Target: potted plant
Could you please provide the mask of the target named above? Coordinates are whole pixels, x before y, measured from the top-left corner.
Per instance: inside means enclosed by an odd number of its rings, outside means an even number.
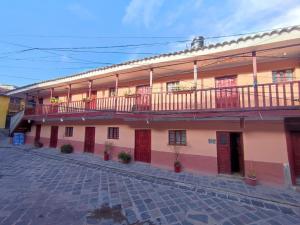
[[[140,95],[138,94],[132,93],[130,89],[128,89],[125,93],[125,95],[124,93],[125,98],[134,98]]]
[[[37,148],[42,148],[43,147],[43,143],[41,143],[41,142],[36,140],[34,143],[34,146]]]
[[[196,89],[193,87],[188,87],[184,85],[180,84],[181,85],[176,86],[173,91],[174,92],[180,94],[186,94],[191,93]]]
[[[50,103],[52,104],[56,104],[60,101],[59,100],[58,98],[54,98],[54,97],[50,99]]]
[[[257,182],[257,179],[256,174],[254,170],[253,170],[249,171],[249,172],[245,178],[245,183],[252,186],[256,186]]]
[[[132,158],[130,153],[123,151],[119,153],[118,156],[119,160],[123,163],[126,164],[130,163],[131,159]]]
[[[178,146],[174,145],[175,160],[174,163],[174,172],[177,173],[181,172],[182,168],[182,164],[181,163],[179,160],[179,151]]]
[[[73,152],[74,149],[72,145],[70,144],[64,144],[66,145],[62,145],[61,148],[61,153],[69,154]]]
[[[182,166],[180,161],[176,160],[174,163],[174,169],[175,173],[180,173],[181,171]]]
[[[110,154],[112,147],[113,144],[110,142],[105,142],[105,144],[104,149],[105,147],[104,152],[104,160],[107,161],[109,160],[110,156]]]
[[[88,97],[86,97],[81,100],[84,102],[89,102],[91,99]]]

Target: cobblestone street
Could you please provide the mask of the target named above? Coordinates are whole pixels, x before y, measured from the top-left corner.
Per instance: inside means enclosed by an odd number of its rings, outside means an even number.
[[[86,154],[79,154],[63,155],[54,150],[44,149],[35,150],[31,149],[18,149],[14,147],[9,146],[0,148],[0,225],[36,225],[53,224],[57,225],[100,224],[106,225],[117,224],[149,224],[187,225],[194,224],[266,224],[277,225],[300,224],[300,194],[293,191],[282,191],[260,187],[253,189],[246,187],[239,181],[229,186],[230,181],[225,181],[220,178],[208,178],[196,176],[189,180],[190,174],[184,173],[172,176],[173,172],[160,170],[143,165],[134,163],[126,168],[118,162],[103,162],[99,157]],[[206,181],[206,186],[200,184],[201,179]],[[170,173],[169,179],[162,179]],[[158,171],[162,171],[159,176]]]

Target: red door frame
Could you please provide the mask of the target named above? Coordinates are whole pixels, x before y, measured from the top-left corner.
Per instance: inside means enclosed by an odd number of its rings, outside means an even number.
[[[93,91],[91,91],[91,95],[89,100],[85,103],[85,108],[88,109],[92,109],[90,110],[96,109],[96,103],[97,99],[96,101],[97,97],[97,91],[95,90]],[[87,93],[87,97],[89,94],[90,93]]]
[[[286,118],[284,122],[285,124],[285,130],[287,146],[287,151],[289,164],[291,177],[291,181],[293,185],[296,185],[296,175],[295,171],[294,152],[292,140],[292,133],[295,132],[300,132],[300,118]]]
[[[139,129],[135,130],[135,142],[134,157],[135,161],[139,161],[149,163],[151,163],[151,130],[149,129]]]
[[[227,76],[215,78],[215,83],[216,91],[215,95],[216,101],[216,108],[235,108],[239,107],[239,97],[238,90],[235,88],[231,88],[237,85],[237,75],[229,75],[231,76]],[[227,90],[226,87],[230,87]],[[220,90],[217,89],[220,88]]]
[[[230,138],[230,132],[219,131],[218,130],[216,134],[217,138],[217,153],[218,173],[221,174],[231,174],[231,162],[230,145],[231,147]]]
[[[296,173],[295,153],[295,149],[293,141],[293,135],[295,135],[295,133],[300,133],[300,131],[298,130],[286,130],[287,149],[288,153],[288,157],[290,169],[291,179],[293,185],[296,185],[297,174]]]
[[[141,86],[136,86],[136,95],[137,93],[136,101],[137,109],[140,110],[149,110],[150,108],[150,86],[148,85],[139,85]]]
[[[217,137],[217,157],[218,169],[218,173],[225,174],[230,174],[232,173],[231,166],[231,134],[234,133],[239,134],[238,150],[239,162],[240,171],[238,172],[243,176],[244,176],[245,170],[244,154],[243,141],[243,137],[242,132],[217,131],[216,135]]]
[[[87,152],[94,153],[95,143],[95,127],[85,127],[85,131],[84,152]]]
[[[41,126],[41,124],[37,124],[36,127],[35,137],[34,141],[37,142],[41,141],[40,140]]]
[[[243,177],[245,174],[245,168],[244,153],[243,138],[243,133],[241,132],[234,132],[232,133],[237,133],[239,134],[239,138],[240,142],[238,143],[239,147],[238,146],[239,150],[238,148],[239,159],[240,173]]]
[[[59,127],[57,126],[51,126],[50,142],[49,147],[55,148],[57,147],[58,137],[58,131]]]

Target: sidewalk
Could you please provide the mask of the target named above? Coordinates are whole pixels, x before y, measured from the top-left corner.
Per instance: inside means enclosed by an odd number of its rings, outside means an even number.
[[[199,190],[206,191],[209,195],[209,192],[225,192],[231,194],[236,194],[248,197],[254,197],[259,199],[281,204],[285,204],[300,208],[300,193],[297,192],[291,189],[277,188],[260,185],[254,187],[245,184],[243,180],[224,177],[194,174],[189,172],[175,173],[169,170],[157,168],[144,163],[134,162],[128,164],[124,164],[114,161],[105,161],[98,155],[86,153],[61,154],[58,150],[49,148],[34,149],[30,146],[19,146],[17,148],[28,149],[36,154],[45,156],[58,158],[61,160],[71,160],[76,163],[83,164],[89,163],[92,166],[100,166],[106,169],[115,170],[124,175],[124,172],[128,173],[127,175],[139,176],[140,179],[146,180],[149,178],[156,179],[157,181],[162,183],[167,182],[172,182],[172,184],[183,188],[194,190]]]

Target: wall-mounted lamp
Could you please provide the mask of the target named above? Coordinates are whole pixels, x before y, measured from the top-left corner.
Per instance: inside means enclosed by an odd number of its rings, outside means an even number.
[[[63,118],[60,118],[60,121],[63,122]]]
[[[85,119],[86,118],[82,117],[82,121],[85,121]]]
[[[31,120],[29,118],[27,122],[30,123],[31,123]]]
[[[45,123],[45,118],[44,119],[43,117],[42,122]]]

